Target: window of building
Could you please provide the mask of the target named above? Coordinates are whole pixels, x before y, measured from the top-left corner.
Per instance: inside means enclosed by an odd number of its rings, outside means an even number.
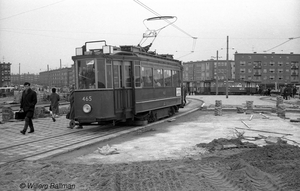
[[[245,75],[240,75],[240,79],[243,80],[245,79]]]
[[[246,64],[246,62],[244,61],[240,61],[240,66],[245,66]]]
[[[252,69],[248,69],[248,73],[252,73]]]
[[[274,80],[275,78],[275,76],[269,76],[270,81],[271,80]]]
[[[281,66],[279,67],[283,66],[283,62],[278,62],[278,66]]]
[[[270,64],[270,66],[274,66],[275,64],[275,62],[271,61]]]
[[[240,73],[245,73],[245,68],[241,68],[240,71]]]
[[[269,69],[270,74],[271,73],[275,73],[275,69]]]
[[[278,69],[278,73],[283,73],[283,69]]]
[[[252,66],[252,62],[248,62],[248,66]]]

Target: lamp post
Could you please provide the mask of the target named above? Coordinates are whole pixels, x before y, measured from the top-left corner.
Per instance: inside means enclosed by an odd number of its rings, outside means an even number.
[[[216,95],[218,95],[218,71],[219,73],[218,69],[219,71],[218,66],[218,58],[223,58],[218,56],[218,51],[217,49],[216,58],[216,69],[215,73],[216,81]],[[212,58],[214,58],[213,56]]]
[[[227,35],[227,46],[226,50],[227,48],[226,55],[226,66],[227,70],[226,73],[227,73],[226,78],[226,98],[228,98],[228,85],[229,71],[228,55],[228,50],[229,42],[229,38]]]

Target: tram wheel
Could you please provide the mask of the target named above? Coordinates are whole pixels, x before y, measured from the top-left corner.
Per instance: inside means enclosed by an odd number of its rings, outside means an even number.
[[[75,120],[70,120],[69,125],[69,127],[74,128],[76,125]]]

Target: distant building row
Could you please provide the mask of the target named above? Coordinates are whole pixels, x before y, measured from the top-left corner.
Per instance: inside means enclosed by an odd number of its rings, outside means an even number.
[[[299,68],[300,58],[300,54],[292,54],[294,53],[287,54],[263,53],[265,54],[257,53],[236,53],[234,55],[234,60],[228,60],[229,65],[228,68],[226,60],[213,60],[189,62],[183,64],[184,68],[183,81],[191,88],[196,88],[209,86],[211,82],[218,80],[225,83],[228,69],[228,79],[232,81],[242,81],[253,82],[264,88],[277,88],[285,84],[300,84]]]
[[[74,76],[73,67],[69,68],[63,68],[52,70],[40,72],[39,74],[25,74],[27,73],[19,74],[11,74],[11,63],[0,63],[0,87],[7,86],[14,86],[23,85],[25,81],[26,82],[30,82],[31,84],[35,84],[43,86],[56,87],[68,87],[73,84],[74,84]]]

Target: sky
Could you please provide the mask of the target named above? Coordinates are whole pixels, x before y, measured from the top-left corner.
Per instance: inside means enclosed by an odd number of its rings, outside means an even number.
[[[142,42],[143,35],[147,30],[156,30],[158,34],[156,38],[148,38],[141,46],[146,46],[154,40],[150,50],[162,54],[173,54],[174,58],[184,62],[206,60],[214,58],[218,50],[220,59],[226,59],[227,35],[229,40],[229,59],[233,59],[234,52],[243,53],[262,53],[267,52],[300,54],[300,0],[84,0],[0,0],[0,62],[11,62],[11,73],[18,74],[20,69],[20,73],[38,73],[47,70],[47,65],[51,70],[61,67],[70,67],[73,63],[71,57],[75,55],[75,48],[83,46],[86,41],[106,40],[106,44],[114,46],[127,45],[137,45]],[[173,16],[168,19],[154,20],[145,20],[156,16]],[[173,25],[165,26],[173,21]]]

